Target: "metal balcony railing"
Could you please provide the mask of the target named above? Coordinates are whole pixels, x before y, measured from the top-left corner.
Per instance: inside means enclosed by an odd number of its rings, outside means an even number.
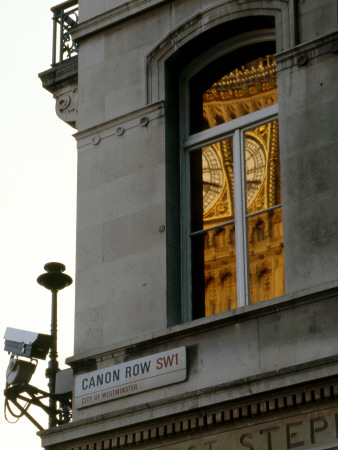
[[[65,60],[77,55],[78,50],[77,45],[72,39],[72,32],[78,23],[78,0],[69,0],[51,8],[53,15],[53,40],[52,63],[54,65],[61,63]]]

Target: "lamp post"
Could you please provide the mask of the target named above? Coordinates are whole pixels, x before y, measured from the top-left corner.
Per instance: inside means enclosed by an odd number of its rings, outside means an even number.
[[[57,402],[54,397],[55,391],[55,384],[56,374],[59,370],[57,358],[57,292],[72,284],[73,280],[69,275],[63,273],[66,268],[63,264],[55,262],[51,262],[44,265],[46,272],[37,278],[37,282],[42,286],[51,291],[52,295],[51,316],[51,329],[52,343],[49,355],[50,358],[46,372],[46,376],[49,380],[48,384],[50,396],[49,403],[49,407],[54,411],[56,410]],[[56,416],[50,414],[49,419],[49,428],[56,426]]]

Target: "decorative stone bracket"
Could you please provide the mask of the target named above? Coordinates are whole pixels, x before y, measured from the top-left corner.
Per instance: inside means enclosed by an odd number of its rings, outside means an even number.
[[[77,85],[75,84],[73,85],[69,85],[63,89],[59,90],[54,93],[54,97],[56,101],[55,110],[56,108],[56,113],[59,118],[73,127],[76,128],[77,114],[78,94]]]
[[[76,56],[53,66],[52,68],[39,74],[43,87],[54,95],[53,96],[56,101],[56,115],[62,120],[76,129],[77,115],[78,93],[78,57]]]

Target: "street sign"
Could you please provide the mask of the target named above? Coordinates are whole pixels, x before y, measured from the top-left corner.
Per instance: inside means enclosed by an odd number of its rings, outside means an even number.
[[[185,347],[180,347],[175,349],[163,352],[94,371],[75,376],[75,408],[81,408],[108,401],[164,386],[184,381],[187,375],[186,360],[186,351]]]

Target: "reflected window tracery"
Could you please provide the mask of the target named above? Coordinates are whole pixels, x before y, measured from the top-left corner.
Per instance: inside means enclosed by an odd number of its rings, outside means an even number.
[[[208,89],[203,94],[203,114],[205,129],[213,127],[278,103],[276,68],[276,64],[272,55],[266,55],[266,56],[256,59],[247,63],[225,75]]]

